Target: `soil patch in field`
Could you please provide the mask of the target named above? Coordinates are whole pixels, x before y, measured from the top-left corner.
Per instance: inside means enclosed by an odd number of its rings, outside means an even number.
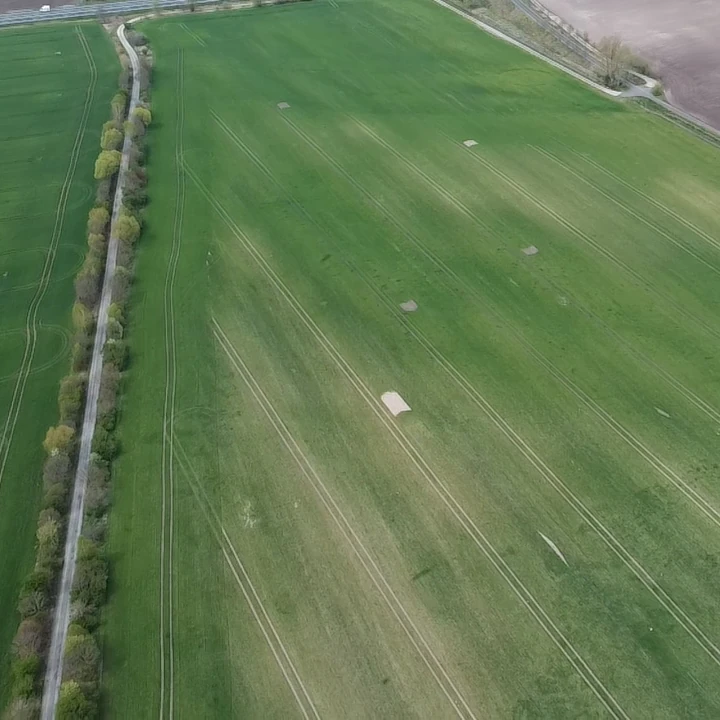
[[[397,416],[401,413],[411,411],[410,407],[398,393],[394,391],[384,392],[381,398],[383,402],[391,413],[395,416]]]
[[[639,54],[648,60],[662,79],[671,102],[720,129],[720,52],[718,48],[720,33],[720,4],[715,0],[542,0],[548,8],[582,31],[587,31],[594,42],[607,35],[618,35]]]

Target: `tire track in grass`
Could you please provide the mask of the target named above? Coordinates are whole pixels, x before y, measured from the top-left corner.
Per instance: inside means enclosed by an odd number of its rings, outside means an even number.
[[[315,469],[257,381],[217,321],[213,317],[214,334],[220,346],[260,406],[282,442],[293,458],[347,541],[378,591],[403,629],[440,688],[460,718],[477,718],[431,648],[384,576],[382,572]]]
[[[213,507],[191,462],[178,439],[173,445],[175,457],[184,473],[196,501],[200,508],[234,578],[243,595],[284,678],[293,695],[302,715],[307,720],[311,718],[321,720],[312,699],[269,615],[219,516]]]
[[[519,194],[553,219],[577,238],[587,245],[591,247],[599,254],[621,269],[643,287],[656,295],[660,302],[664,302],[688,321],[693,323],[715,338],[720,339],[720,331],[692,313],[670,298],[617,256],[577,227],[522,185],[477,152],[470,150],[467,155],[512,188]],[[458,142],[443,133],[444,137],[455,146]]]
[[[499,573],[514,593],[570,663],[588,687],[613,717],[628,718],[626,713],[576,649],[564,635],[540,604],[474,522],[398,425],[388,417],[386,408],[375,397],[359,376],[323,332],[228,213],[191,168],[186,165],[186,172],[238,241],[297,316],[345,376],[438,496],[481,552]]]
[[[165,357],[166,363],[163,417],[161,472],[162,477],[160,572],[160,718],[165,717],[165,696],[167,683],[168,705],[167,717],[174,717],[174,525],[175,484],[174,471],[174,442],[175,400],[177,385],[177,363],[174,296],[174,287],[181,247],[185,197],[185,177],[183,165],[184,95],[184,53],[180,48],[177,59],[177,77],[176,94],[177,100],[175,157],[176,173],[176,198],[171,251],[166,272],[163,303]],[[167,651],[165,646],[166,626],[168,646]]]
[[[656,373],[689,402],[693,405],[712,421],[720,425],[720,412],[712,405],[702,398],[654,361],[643,353],[632,346],[622,335],[612,328],[599,316],[584,305],[565,289],[561,288],[551,281],[547,281],[554,287],[568,296],[576,307],[629,352],[634,355],[641,362]]]
[[[203,38],[202,38],[193,31],[184,23],[180,23],[180,27],[199,45],[204,48],[206,48],[207,44]]]
[[[407,316],[400,312],[388,296],[354,264],[348,263],[385,305],[391,313],[441,366],[463,391],[485,414],[560,496],[599,537],[675,620],[716,663],[720,665],[720,650],[688,615],[620,542],[604,524],[570,489],[509,424],[504,418],[449,360],[436,347],[425,334],[415,328]],[[217,114],[212,113],[216,120],[232,140],[286,195],[297,209],[331,241],[341,256],[344,250],[334,239],[331,233],[321,226],[260,160]],[[422,248],[422,243],[408,230],[373,196],[362,188],[364,193],[382,210],[386,218],[399,228],[410,241]],[[445,271],[472,294],[476,294],[475,290],[468,286],[450,270]],[[434,263],[441,269],[445,269],[444,263],[437,258]],[[493,308],[488,305],[488,310],[502,320]],[[336,167],[340,168],[329,156],[325,156]],[[427,250],[429,259],[436,257]]]
[[[639,221],[705,266],[716,274],[720,274],[720,268],[704,259],[693,250],[658,226],[606,191],[587,177],[584,173],[580,173],[564,162],[552,152],[534,145],[528,145],[531,149],[540,154],[607,199],[625,212]]]
[[[571,152],[584,162],[588,164],[612,179],[627,189],[635,193],[644,199],[656,208],[667,214],[685,227],[693,232],[717,250],[720,250],[720,241],[704,231],[682,215],[638,188],[588,156],[572,148],[564,146]]]
[[[52,334],[61,338],[61,348],[54,353],[53,357],[30,371],[29,375],[36,375],[52,367],[58,363],[64,358],[70,343],[70,332],[63,326],[52,324],[46,324],[41,322],[38,325],[40,331],[47,330]],[[0,384],[16,378],[20,371],[16,371],[0,377]],[[26,333],[24,329],[4,331],[0,332],[0,338],[9,335]]]
[[[709,502],[632,433],[558,368],[553,362],[526,339],[521,331],[508,323],[495,309],[485,302],[480,293],[458,277],[454,272],[452,278],[458,282],[508,329],[516,340],[554,377],[601,420],[608,427],[679,491],[718,527],[720,527],[720,511]],[[380,144],[423,179],[481,227],[487,229],[486,225],[463,204],[414,164],[360,121],[355,122]],[[410,232],[395,218],[394,222],[407,238]],[[334,166],[340,167],[338,162],[332,159]],[[289,124],[293,122],[284,118]]]
[[[90,71],[90,76],[79,126],[75,136],[65,177],[60,192],[56,209],[54,226],[38,285],[28,308],[25,326],[26,344],[19,371],[12,395],[10,407],[0,438],[0,486],[3,480],[25,391],[36,349],[38,330],[38,312],[47,290],[53,270],[58,246],[64,225],[65,212],[89,118],[97,81],[97,68],[90,49],[80,27],[76,25],[75,30]]]
[[[573,303],[583,312],[590,317],[642,362],[650,367],[685,398],[714,422],[720,423],[720,412],[687,387],[670,373],[639,351],[634,348],[618,333],[607,325],[600,317],[584,306],[575,298]],[[488,225],[459,200],[420,169],[409,161],[415,171],[419,174],[452,204],[460,211],[487,231],[494,235],[496,234]],[[567,295],[568,291],[563,288],[559,288],[553,281],[546,279],[549,283]],[[366,130],[370,130],[356,119],[348,116]],[[466,287],[472,287],[466,284]]]

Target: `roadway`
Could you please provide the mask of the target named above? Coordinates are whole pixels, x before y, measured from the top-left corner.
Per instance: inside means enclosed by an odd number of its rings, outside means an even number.
[[[44,0],[38,0],[38,7],[34,9],[16,10],[0,14],[0,27],[56,21],[88,19],[111,16],[123,16],[156,9],[166,10],[187,7],[191,4],[189,0],[125,0],[101,3],[94,3],[71,5],[64,5],[53,7],[47,12],[39,11]],[[194,0],[194,5],[217,4],[217,0]]]

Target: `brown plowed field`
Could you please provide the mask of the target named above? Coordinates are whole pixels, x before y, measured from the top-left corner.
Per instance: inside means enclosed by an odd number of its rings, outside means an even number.
[[[673,103],[697,115],[720,129],[720,52],[717,47],[720,34],[720,3],[713,0],[543,0],[546,6],[579,29],[587,31],[594,41],[605,35],[618,34],[639,53],[650,61],[662,77]]]

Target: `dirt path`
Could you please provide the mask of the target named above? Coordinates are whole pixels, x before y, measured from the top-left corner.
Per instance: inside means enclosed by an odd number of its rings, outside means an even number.
[[[544,5],[582,31],[587,31],[593,41],[607,35],[617,34],[651,63],[662,78],[672,103],[704,120],[720,130],[720,52],[718,45],[720,34],[720,4],[715,0],[543,0]]]
[[[71,593],[74,577],[78,541],[81,533],[89,463],[96,421],[98,400],[102,371],[102,358],[107,332],[108,314],[116,265],[118,242],[115,229],[122,205],[123,188],[129,164],[129,158],[132,141],[130,135],[126,135],[122,152],[122,158],[114,201],[106,264],[91,365],[89,374],[86,405],[65,548],[62,575],[55,611],[43,693],[42,720],[54,720],[55,710],[62,678],[62,663],[69,620]],[[116,33],[130,59],[133,72],[133,82],[129,110],[130,115],[139,103],[139,60],[134,50],[125,37],[125,28],[122,24]]]

